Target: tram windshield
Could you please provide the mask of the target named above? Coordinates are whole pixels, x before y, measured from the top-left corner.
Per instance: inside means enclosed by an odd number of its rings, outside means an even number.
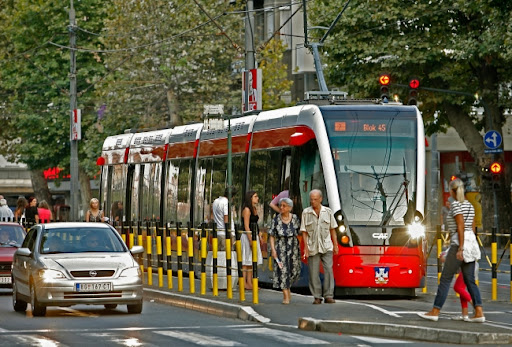
[[[405,224],[404,217],[414,211],[414,204],[416,191],[417,131],[417,120],[415,112],[390,109],[391,110],[359,111],[324,111],[324,117],[331,146],[338,183],[342,209],[350,225],[371,226],[393,226]]]

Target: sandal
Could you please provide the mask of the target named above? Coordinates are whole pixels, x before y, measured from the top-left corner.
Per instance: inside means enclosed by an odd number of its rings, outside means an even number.
[[[283,299],[282,304],[287,305],[291,302],[288,300],[284,300]]]

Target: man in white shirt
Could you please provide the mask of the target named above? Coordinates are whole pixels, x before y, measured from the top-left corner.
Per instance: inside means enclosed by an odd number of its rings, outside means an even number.
[[[218,240],[218,251],[225,251],[226,230],[225,230],[228,223],[228,212],[229,206],[227,197],[229,192],[227,186],[224,193],[224,196],[221,196],[214,200],[212,207],[212,212],[214,221],[216,225],[217,234]],[[231,192],[232,198],[237,192],[236,187],[231,187]],[[230,230],[234,230],[233,216],[232,217]]]
[[[0,198],[0,221],[14,221],[14,215],[12,211],[7,205],[7,201],[3,198],[4,197]]]
[[[313,189],[309,194],[311,206],[306,208],[302,213],[302,217],[300,230],[302,233],[305,245],[304,252],[304,257],[308,258],[309,280],[309,287],[314,299],[313,304],[321,304],[323,296],[325,303],[334,303],[334,287],[335,285],[333,271],[333,252],[338,255],[338,244],[335,230],[337,224],[331,209],[322,205],[322,192],[317,189]],[[320,279],[320,262],[322,263],[324,271],[324,282],[322,287]]]

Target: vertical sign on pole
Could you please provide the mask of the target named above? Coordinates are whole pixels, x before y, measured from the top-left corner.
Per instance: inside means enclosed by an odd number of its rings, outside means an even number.
[[[79,109],[74,109],[72,112],[72,123],[71,136],[71,140],[81,140],[81,110]]]
[[[262,73],[261,69],[252,69],[248,71],[245,71],[242,75],[242,84],[243,88],[242,99],[242,111],[247,112],[262,109]],[[247,100],[246,91],[248,86],[248,107],[246,104],[246,98]],[[246,83],[246,76],[248,76],[248,83]]]

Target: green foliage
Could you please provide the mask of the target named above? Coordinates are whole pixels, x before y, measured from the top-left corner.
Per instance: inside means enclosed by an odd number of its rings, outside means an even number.
[[[286,102],[282,100],[282,96],[287,92],[289,93],[292,86],[293,82],[287,79],[287,65],[283,63],[283,58],[286,47],[280,39],[273,38],[265,47],[262,51],[259,66],[262,70],[263,79],[262,84],[263,91],[262,96],[262,106],[264,110],[288,106]]]

